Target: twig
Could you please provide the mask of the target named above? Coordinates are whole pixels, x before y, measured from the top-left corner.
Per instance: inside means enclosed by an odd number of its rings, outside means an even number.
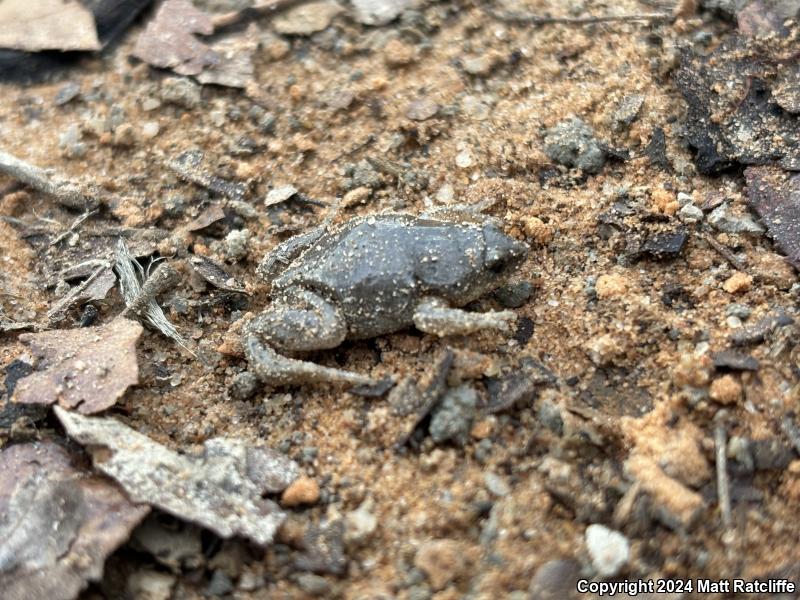
[[[719,242],[711,235],[704,231],[697,234],[725,259],[736,269],[745,273],[747,272],[745,267],[741,262],[729,249]]]
[[[726,432],[724,426],[717,425],[714,432],[716,451],[717,491],[718,499],[722,515],[723,523],[726,529],[730,528],[732,522],[729,483],[727,472],[726,437]]]
[[[534,25],[562,24],[571,25],[580,25],[610,22],[627,22],[644,21],[648,22],[661,21],[671,21],[674,16],[664,13],[650,13],[619,15],[587,16],[579,17],[558,17],[530,14],[497,12],[493,9],[487,10],[491,16],[497,19],[508,23]]]
[[[60,203],[68,207],[87,210],[95,207],[100,203],[98,198],[85,186],[75,183],[21,160],[6,152],[0,151],[0,173],[6,174],[35,189],[52,196]]]
[[[146,318],[148,305],[159,295],[163,292],[175,286],[179,279],[177,271],[169,264],[164,264],[145,280],[139,292],[126,307],[120,315],[127,317],[131,313],[135,313],[137,316]]]
[[[50,246],[54,246],[69,235],[81,224],[92,215],[98,211],[94,210],[92,211],[88,211],[84,213],[73,222],[70,227],[57,236],[50,244]]]

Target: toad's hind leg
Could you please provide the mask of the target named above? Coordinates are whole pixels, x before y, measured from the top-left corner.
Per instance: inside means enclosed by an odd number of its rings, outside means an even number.
[[[273,349],[261,341],[256,335],[250,334],[245,337],[245,353],[251,368],[262,381],[278,385],[318,382],[342,383],[360,386],[376,386],[379,382],[369,377],[356,373],[344,370],[324,367],[311,362],[288,358],[280,355]]]
[[[319,381],[338,382],[369,386],[378,383],[368,377],[342,370],[323,367],[310,362],[282,357],[276,350],[286,352],[320,350],[336,347],[345,340],[347,332],[346,321],[337,306],[309,290],[297,289],[249,323],[245,341],[246,355],[256,375],[266,382],[281,384]]]
[[[499,311],[483,313],[475,313],[449,307],[441,299],[429,298],[419,304],[413,316],[415,327],[421,331],[440,336],[469,334],[484,329],[495,329],[507,332],[511,330],[511,325],[517,318],[515,313],[511,311]]]

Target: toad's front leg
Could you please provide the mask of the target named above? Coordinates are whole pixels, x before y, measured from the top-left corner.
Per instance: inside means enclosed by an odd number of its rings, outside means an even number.
[[[244,341],[245,353],[253,371],[264,382],[278,385],[313,382],[326,382],[368,386],[377,385],[377,380],[345,370],[324,367],[311,362],[288,358],[276,352],[296,352],[329,349],[337,346],[343,342],[347,333],[346,322],[338,307],[316,294],[306,290],[296,290],[256,318],[248,325]]]

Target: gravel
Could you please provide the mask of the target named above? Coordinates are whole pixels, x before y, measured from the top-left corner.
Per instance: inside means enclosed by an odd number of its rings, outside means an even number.
[[[471,424],[476,412],[478,397],[476,390],[465,385],[448,390],[441,402],[433,412],[430,425],[430,435],[435,443],[441,443],[447,441],[452,441],[462,444],[467,441]]]
[[[613,577],[619,573],[629,559],[630,551],[628,539],[623,535],[600,524],[593,524],[587,527],[585,534],[585,542],[591,558],[592,564],[599,574],[604,577]]]
[[[749,215],[745,215],[740,217],[730,214],[728,204],[723,204],[711,212],[708,216],[708,222],[718,230],[727,233],[743,233],[759,235],[765,232],[764,226],[757,222]]]
[[[593,174],[599,172],[605,164],[606,154],[595,139],[593,130],[583,121],[577,117],[562,122],[547,131],[544,140],[544,153],[553,161],[564,166],[578,168],[587,173]]]

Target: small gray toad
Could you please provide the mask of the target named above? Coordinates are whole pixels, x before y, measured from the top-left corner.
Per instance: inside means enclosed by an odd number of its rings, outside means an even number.
[[[265,382],[279,384],[321,381],[370,386],[378,383],[367,376],[286,357],[280,354],[335,348],[346,339],[363,339],[401,330],[412,325],[424,332],[438,335],[465,334],[489,327],[506,331],[517,316],[511,311],[472,313],[458,309],[501,285],[527,256],[527,245],[508,236],[494,223],[453,222],[398,213],[354,218],[333,229],[322,226],[281,243],[259,265],[259,274],[272,283],[273,304],[247,325],[244,342],[246,356],[255,374]]]

